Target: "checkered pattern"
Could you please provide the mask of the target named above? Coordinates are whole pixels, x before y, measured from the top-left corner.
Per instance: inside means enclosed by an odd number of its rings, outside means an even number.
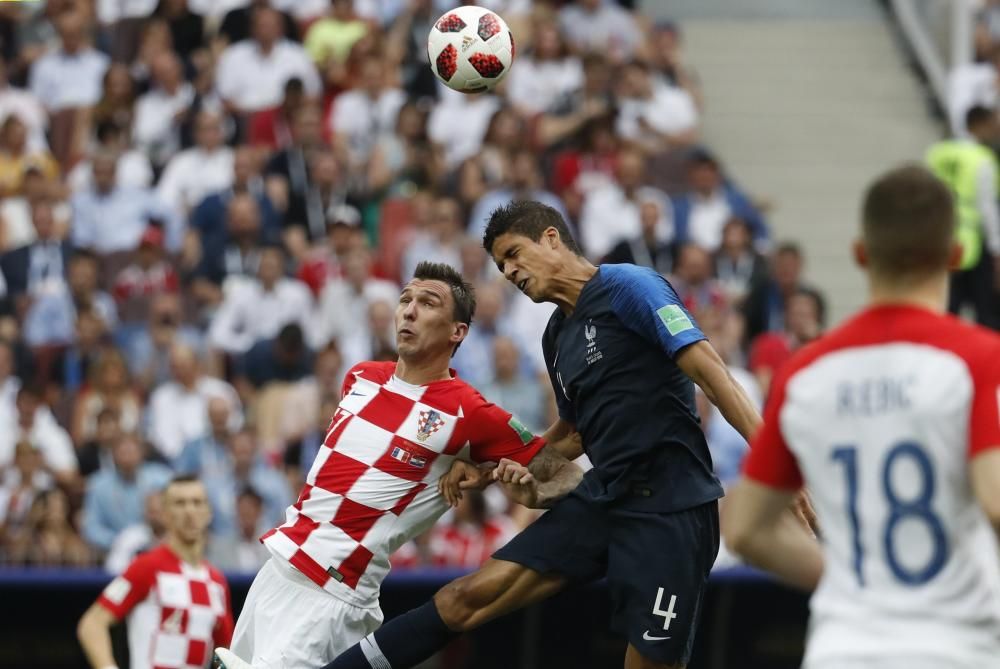
[[[343,387],[343,397],[297,502],[287,510],[286,522],[261,538],[273,554],[286,560],[327,591],[353,603],[367,607],[377,600],[379,587],[389,569],[389,556],[402,544],[431,526],[448,507],[436,489],[437,478],[447,472],[456,456],[481,462],[506,457],[526,464],[545,443],[536,437],[526,443],[508,424],[512,415],[485,401],[471,386],[456,378],[414,387],[394,377],[395,363],[362,363],[350,371]]]
[[[165,546],[160,546],[136,559],[125,572],[106,587],[98,601],[119,619],[128,615],[130,654],[133,669],[201,669],[207,665],[213,648],[220,645],[228,646],[232,634],[233,624],[227,584],[222,574],[205,563],[196,567],[183,562]]]

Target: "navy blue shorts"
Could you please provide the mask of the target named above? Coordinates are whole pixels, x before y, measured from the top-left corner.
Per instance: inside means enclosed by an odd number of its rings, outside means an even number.
[[[718,503],[714,501],[691,509],[670,513],[652,513],[611,509],[572,494],[560,502],[494,554],[494,558],[517,563],[541,573],[557,573],[573,584],[589,582],[606,576],[613,605],[612,629],[623,636],[645,657],[658,663],[686,665],[689,661],[710,572],[719,550]]]

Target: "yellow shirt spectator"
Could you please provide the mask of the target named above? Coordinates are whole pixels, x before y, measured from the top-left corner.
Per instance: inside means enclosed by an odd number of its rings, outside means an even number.
[[[354,44],[367,34],[369,28],[365,22],[357,19],[342,20],[332,17],[328,17],[316,21],[309,29],[305,37],[304,46],[312,59],[320,66],[332,59],[341,63],[345,62]]]

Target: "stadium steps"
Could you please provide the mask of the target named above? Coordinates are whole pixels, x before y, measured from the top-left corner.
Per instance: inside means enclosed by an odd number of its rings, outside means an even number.
[[[648,0],[642,9],[655,17],[677,19],[684,33],[686,58],[702,79],[706,103],[704,138],[748,192],[775,204],[768,217],[776,239],[799,240],[807,255],[807,277],[827,293],[833,324],[865,301],[864,282],[850,259],[849,244],[856,234],[860,198],[865,185],[879,172],[902,161],[919,160],[928,145],[942,135],[943,127],[933,118],[924,87],[915,74],[889,20],[875,0]]]

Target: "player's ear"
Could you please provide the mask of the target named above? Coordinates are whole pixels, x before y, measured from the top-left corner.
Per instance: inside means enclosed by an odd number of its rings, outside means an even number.
[[[461,322],[456,322],[454,325],[454,330],[450,340],[453,344],[457,344],[463,341],[469,332],[469,325]]]
[[[558,231],[555,227],[550,227],[545,230],[544,235],[545,239],[548,241],[549,247],[553,249],[557,248],[561,239],[560,235]]]
[[[950,249],[948,259],[948,267],[949,271],[956,271],[961,269],[961,263],[964,250],[960,242],[954,241]]]
[[[867,268],[868,264],[868,255],[862,239],[856,239],[852,244],[852,254],[857,265],[862,268]]]

